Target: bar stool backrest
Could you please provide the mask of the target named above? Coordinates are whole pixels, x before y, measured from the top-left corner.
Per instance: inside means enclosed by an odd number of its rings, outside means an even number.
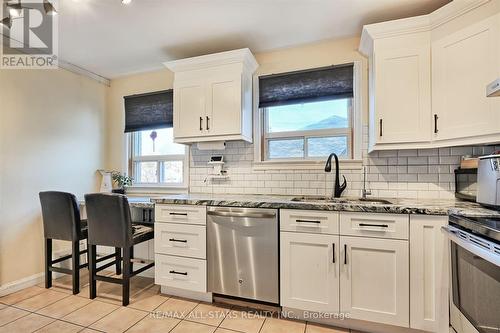
[[[90,245],[97,245],[117,247],[129,247],[133,245],[132,236],[132,227],[129,204],[126,196],[118,194],[96,193],[85,195],[88,229],[88,240]]]
[[[54,191],[39,192],[40,203],[41,203],[44,232],[45,238],[72,241],[81,239],[81,224],[79,207],[75,196],[71,193]]]

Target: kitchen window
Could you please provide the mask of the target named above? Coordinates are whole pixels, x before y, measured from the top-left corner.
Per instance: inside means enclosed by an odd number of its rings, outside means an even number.
[[[361,139],[361,120],[358,87],[360,79],[359,62],[354,63],[264,76],[259,77],[259,106],[256,117],[255,169],[276,168],[303,168],[307,166],[318,169],[330,153],[336,153],[343,162],[353,165],[360,163]]]
[[[314,102],[307,102],[289,105],[268,107],[263,109],[263,118],[264,124],[263,128],[264,150],[263,154],[266,160],[291,159],[323,159],[333,152],[341,158],[352,158],[352,98],[343,98]]]
[[[188,155],[186,146],[182,144],[177,144],[173,142],[173,128],[162,128],[157,129],[138,131],[131,133],[131,174],[134,179],[134,185],[140,186],[144,185],[149,186],[153,185],[164,186],[184,187],[187,186],[186,180],[187,176]]]
[[[133,179],[133,186],[140,187],[163,187],[184,188],[188,187],[188,149],[185,145],[173,143],[173,90],[167,90],[128,96],[124,97],[125,115],[125,133],[128,133],[129,145],[129,174]]]

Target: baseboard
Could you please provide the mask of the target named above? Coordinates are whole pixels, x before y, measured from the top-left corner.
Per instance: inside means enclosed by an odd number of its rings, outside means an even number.
[[[0,297],[10,294],[15,292],[29,287],[34,286],[44,281],[44,273],[38,273],[15,281],[13,281],[8,283],[0,286]]]
[[[14,281],[8,283],[0,286],[0,297],[13,293],[26,288],[31,287],[44,282],[45,278],[45,272],[41,272],[30,276]],[[68,255],[67,249],[63,249],[53,253],[53,259],[55,259]],[[52,275],[53,279],[55,279],[67,275],[62,273],[53,272]],[[71,266],[70,260],[67,262],[62,262],[62,267],[67,266],[64,268],[70,268]]]
[[[286,307],[282,307],[281,315],[286,318],[304,320],[315,323],[331,326],[344,328],[361,332],[382,333],[423,333],[424,331],[402,327],[377,323],[361,320],[351,319],[341,316],[335,316],[335,314],[322,313],[311,311],[307,311]]]
[[[212,293],[199,292],[195,291],[188,290],[170,287],[164,286],[162,284],[161,289],[161,293],[173,296],[181,297],[184,298],[193,299],[205,302],[212,303]]]

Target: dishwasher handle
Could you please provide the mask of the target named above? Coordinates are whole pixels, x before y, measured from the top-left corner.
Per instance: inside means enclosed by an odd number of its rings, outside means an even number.
[[[274,218],[276,217],[276,213],[271,213],[243,212],[219,211],[207,211],[207,215],[217,216],[224,217],[228,217],[249,218]]]

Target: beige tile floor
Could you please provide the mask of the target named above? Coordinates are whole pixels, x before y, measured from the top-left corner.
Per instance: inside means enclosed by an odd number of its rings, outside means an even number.
[[[136,277],[131,280],[131,298],[129,307],[121,307],[121,286],[102,282],[97,282],[98,297],[94,300],[88,300],[88,282],[87,269],[81,270],[81,292],[75,296],[71,293],[71,277],[67,276],[54,280],[52,289],[47,290],[40,284],[0,298],[0,333],[9,332],[67,333],[76,332],[88,333],[103,332],[125,332],[130,333],[139,332],[164,333],[168,332],[177,333],[270,333],[349,333],[348,330],[322,326],[302,321],[294,321],[268,317],[236,307],[192,301],[160,294],[158,286],[154,285],[153,279]]]

